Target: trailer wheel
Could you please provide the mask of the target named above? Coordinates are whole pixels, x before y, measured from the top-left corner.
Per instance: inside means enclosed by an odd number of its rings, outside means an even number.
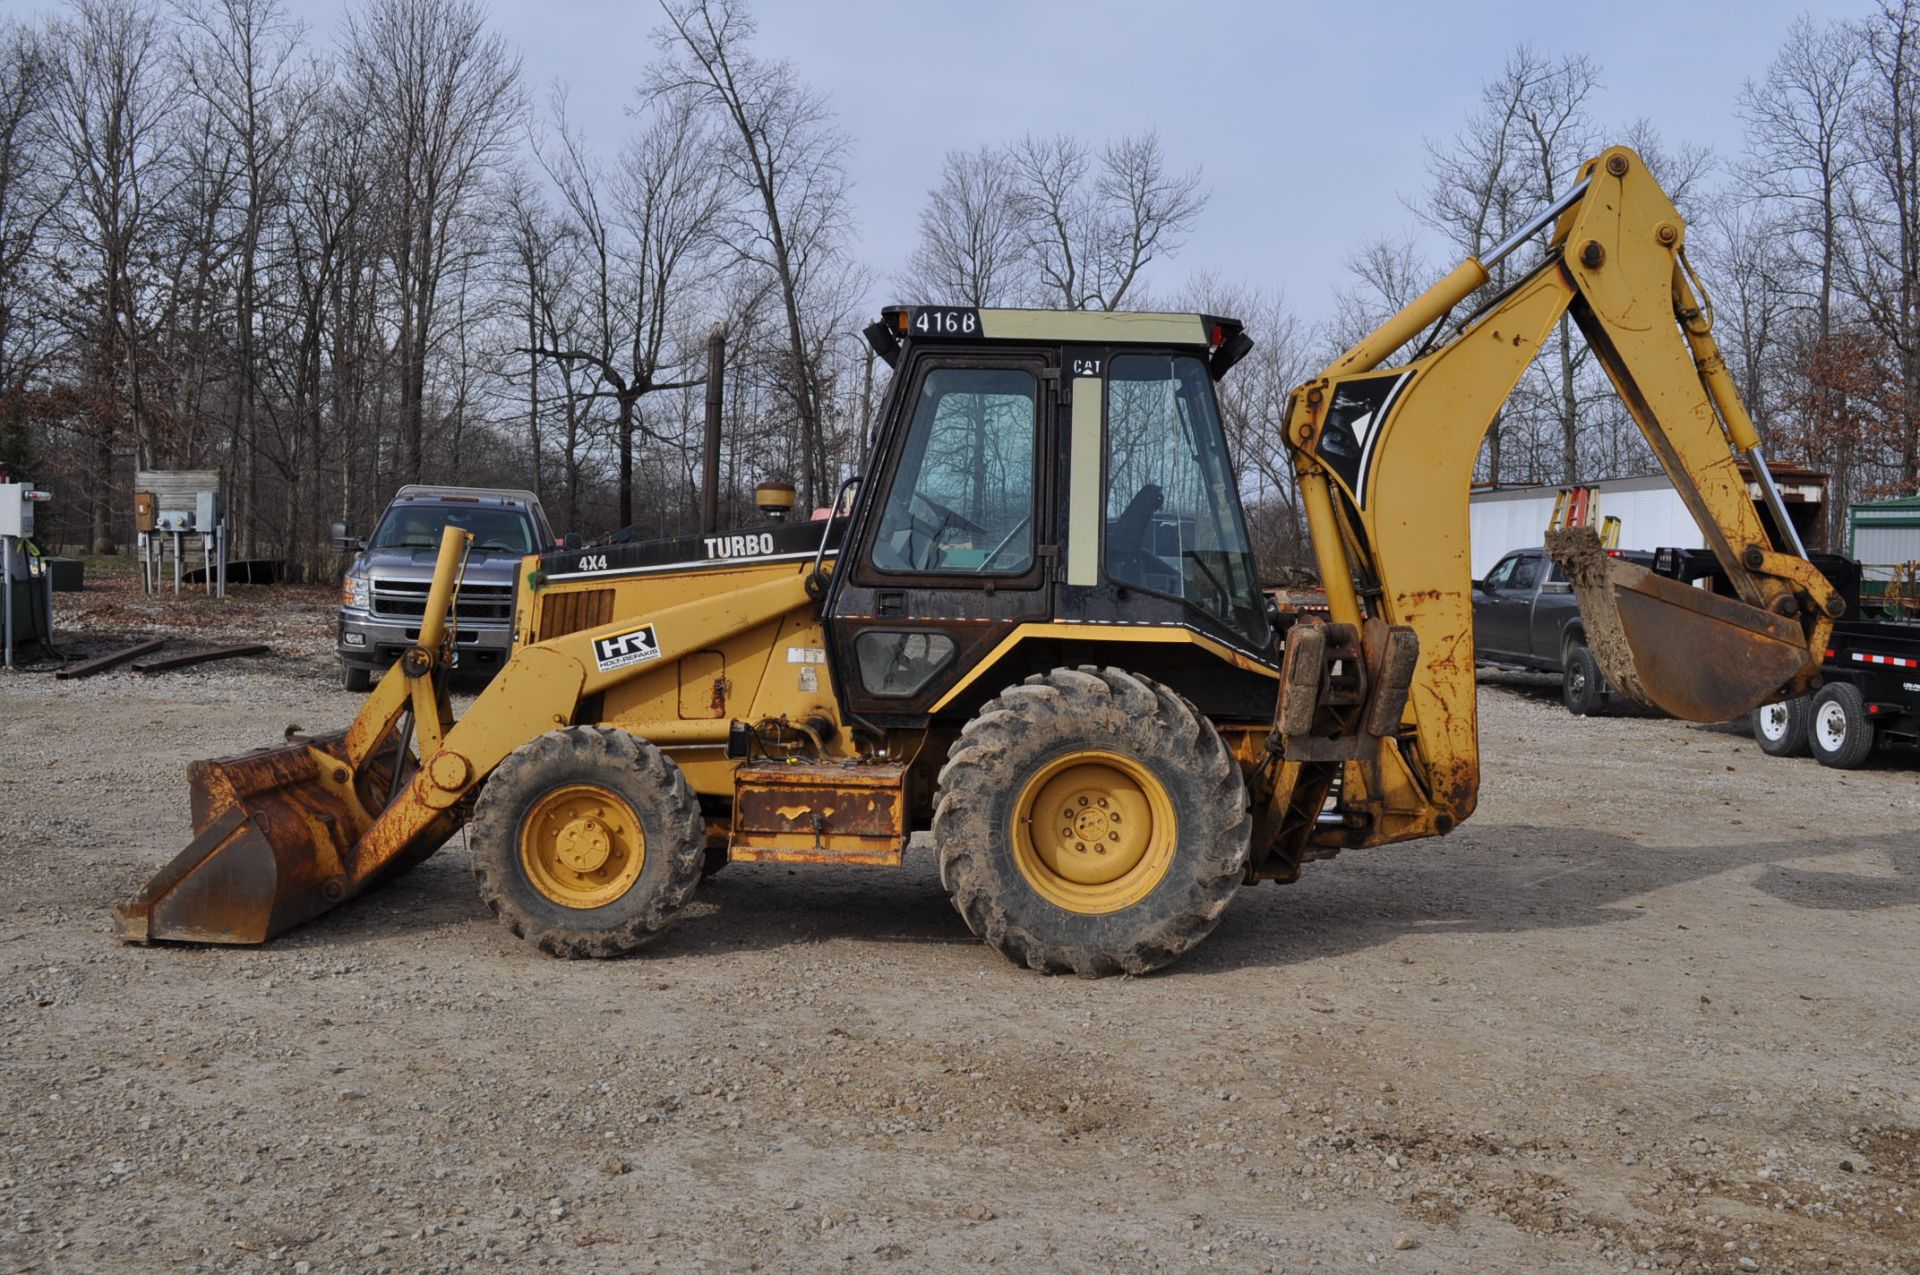
[[[487,780],[475,808],[471,840],[474,874],[483,900],[512,932],[559,958],[612,957],[632,952],[658,936],[676,917],[700,879],[707,835],[698,802],[678,767],[650,743],[618,729],[575,727],[547,733],[515,749]]]
[[[1835,682],[1821,689],[1813,698],[1809,716],[1809,742],[1813,755],[1821,764],[1838,769],[1854,769],[1865,763],[1873,748],[1875,729],[1865,710],[1864,700],[1858,687],[1849,682]]]
[[[943,884],[972,931],[1009,960],[1048,974],[1072,972],[1084,977],[1146,972],[1166,966],[1198,944],[1213,928],[1244,878],[1253,827],[1243,777],[1213,725],[1177,694],[1143,677],[1117,669],[1085,667],[1033,676],[987,703],[966,726],[940,775],[933,825]]]
[[[1805,756],[1809,748],[1809,715],[1808,696],[1798,696],[1791,699],[1758,707],[1751,713],[1750,724],[1753,737],[1763,753],[1776,757]]]
[[[1593,712],[1600,704],[1605,681],[1588,646],[1583,642],[1576,641],[1569,646],[1563,664],[1563,701],[1570,712],[1577,716],[1584,716]]]

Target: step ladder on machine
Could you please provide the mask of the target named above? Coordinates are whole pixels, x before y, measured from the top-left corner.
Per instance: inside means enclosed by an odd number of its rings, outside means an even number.
[[[1597,510],[1599,493],[1591,487],[1575,486],[1559,490],[1547,530],[1551,531],[1580,526],[1592,526]],[[1599,523],[1599,536],[1602,546],[1607,549],[1618,549],[1621,531],[1621,520],[1616,516],[1607,516]]]

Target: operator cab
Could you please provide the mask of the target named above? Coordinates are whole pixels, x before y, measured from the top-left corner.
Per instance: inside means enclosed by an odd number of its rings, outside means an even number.
[[[1258,718],[1272,711],[1273,679],[1251,666],[1273,667],[1277,657],[1214,394],[1214,382],[1252,345],[1236,321],[1198,315],[901,307],[888,309],[866,335],[894,373],[829,600],[834,655],[849,709],[875,723],[905,725],[945,714],[963,715],[1025,674],[1088,659],[1084,642],[1096,633],[1137,667],[1140,642],[1156,644],[1152,667],[1205,710]]]

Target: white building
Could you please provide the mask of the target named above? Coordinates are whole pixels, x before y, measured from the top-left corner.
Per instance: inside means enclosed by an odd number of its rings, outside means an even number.
[[[1665,474],[1600,480],[1584,484],[1596,494],[1588,512],[1596,528],[1609,516],[1621,519],[1620,549],[1705,548],[1701,531]],[[1556,485],[1477,487],[1470,498],[1471,567],[1474,578],[1481,578],[1503,555],[1515,549],[1542,546],[1561,487]],[[1823,512],[1828,481],[1827,475],[1776,461],[1771,468],[1793,520],[1810,551],[1825,548]],[[1758,502],[1761,496],[1757,484],[1749,483],[1750,495]]]

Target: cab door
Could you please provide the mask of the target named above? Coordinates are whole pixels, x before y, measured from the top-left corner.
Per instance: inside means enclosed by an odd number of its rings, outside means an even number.
[[[988,353],[977,347],[963,352],[922,351],[901,371],[908,379],[880,442],[877,471],[861,491],[852,535],[840,558],[830,602],[832,660],[847,708],[876,724],[914,724],[962,676],[1021,623],[1048,617],[1054,562],[1053,512],[1042,498],[1052,482],[1056,374],[1046,351]]]

